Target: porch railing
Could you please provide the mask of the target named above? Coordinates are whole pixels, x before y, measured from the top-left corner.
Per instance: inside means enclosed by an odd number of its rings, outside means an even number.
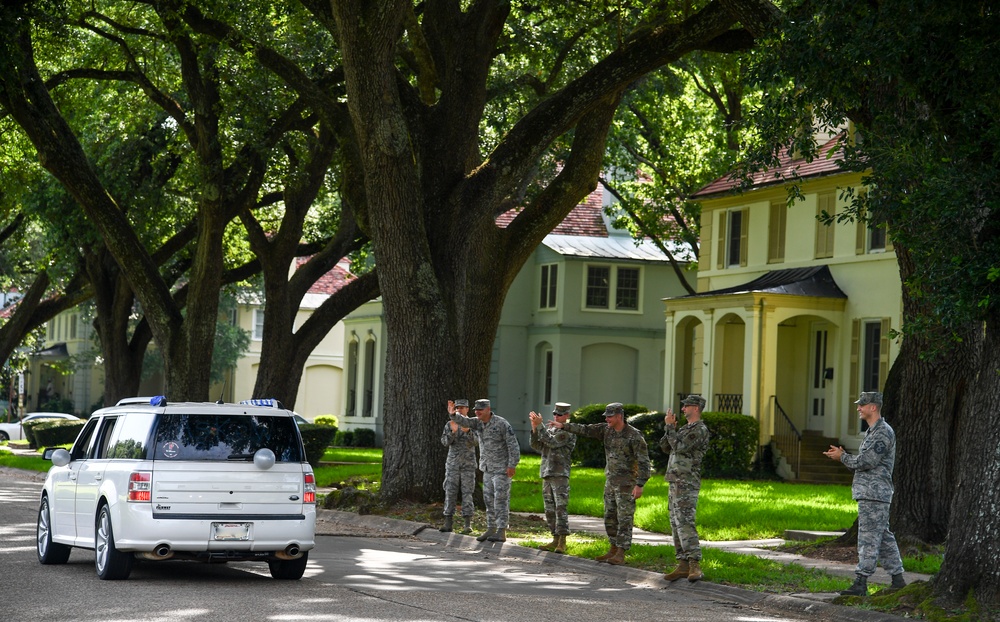
[[[774,439],[775,443],[788,463],[794,470],[795,477],[799,478],[800,468],[802,434],[791,421],[781,406],[776,396],[771,396],[773,407],[775,427]]]
[[[714,397],[715,411],[719,412],[736,413],[743,413],[743,394],[733,394],[717,393]]]

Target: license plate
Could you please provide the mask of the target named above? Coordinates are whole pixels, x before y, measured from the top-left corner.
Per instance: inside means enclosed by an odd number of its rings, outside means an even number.
[[[244,541],[250,539],[250,529],[251,523],[212,523],[212,532],[213,540],[220,541]]]

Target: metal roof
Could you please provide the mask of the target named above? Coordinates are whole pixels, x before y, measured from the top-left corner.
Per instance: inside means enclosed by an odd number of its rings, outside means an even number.
[[[848,297],[837,285],[827,265],[806,268],[799,268],[770,271],[744,284],[725,288],[676,297],[676,299],[727,295],[749,293],[772,293],[796,295],[802,296],[846,299]]]
[[[607,237],[601,237],[549,234],[543,239],[543,245],[562,255],[567,256],[661,262],[669,261],[668,257],[662,253],[658,247],[648,240],[643,240],[637,243],[630,236],[614,235]],[[693,260],[693,255],[689,246],[671,242],[666,246],[678,261],[688,262]]]

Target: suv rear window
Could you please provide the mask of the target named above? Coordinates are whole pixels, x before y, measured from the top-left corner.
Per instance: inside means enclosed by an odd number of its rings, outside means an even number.
[[[158,424],[155,442],[154,460],[199,460],[204,461],[251,460],[256,451],[265,447],[273,451],[278,462],[302,462],[299,438],[294,420],[287,416],[198,414],[163,414]]]

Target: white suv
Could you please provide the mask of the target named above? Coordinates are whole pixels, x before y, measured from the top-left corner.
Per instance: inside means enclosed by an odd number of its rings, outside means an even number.
[[[251,400],[238,404],[204,403],[168,403],[163,397],[127,399],[93,414],[70,450],[45,450],[54,465],[49,471],[41,495],[37,525],[37,555],[42,564],[65,564],[73,546],[94,550],[97,575],[102,579],[127,579],[135,558],[151,560],[188,559],[207,561],[267,561],[273,578],[296,580],[302,576],[315,541],[316,495],[314,474],[307,460],[294,414],[272,400]]]

